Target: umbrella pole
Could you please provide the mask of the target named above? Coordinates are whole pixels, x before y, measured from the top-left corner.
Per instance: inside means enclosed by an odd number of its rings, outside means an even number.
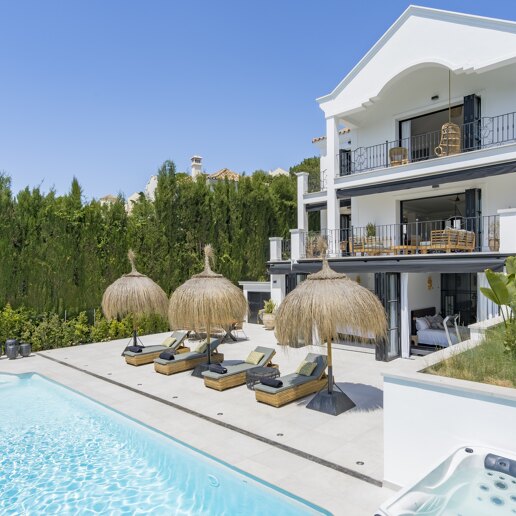
[[[211,363],[211,354],[210,335],[210,325],[208,322],[207,327],[207,343],[208,361],[208,365],[212,364]]]
[[[332,354],[332,350],[331,339],[327,339],[327,349],[328,371],[328,394],[332,394],[333,390],[333,381],[334,383],[333,375]]]
[[[334,382],[332,358],[332,341],[331,337],[326,340],[327,348],[328,380],[327,390],[321,389],[312,399],[307,405],[307,408],[335,416],[351,409],[357,405],[336,385],[337,391],[333,391]]]

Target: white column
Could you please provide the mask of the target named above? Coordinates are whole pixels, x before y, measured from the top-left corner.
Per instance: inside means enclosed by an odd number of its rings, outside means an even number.
[[[281,261],[282,259],[282,244],[283,238],[281,237],[271,237],[269,238],[270,242],[270,261]]]
[[[244,286],[243,291],[243,293],[246,300],[248,303],[248,291]],[[248,322],[248,316],[249,314],[247,310],[244,318],[244,322]]]
[[[500,243],[499,252],[504,253],[509,253],[513,254],[516,253],[516,208],[511,208],[509,209],[502,209],[498,210],[499,219]]]
[[[340,203],[336,196],[334,184],[338,169],[339,140],[337,119],[333,118],[326,119],[327,155],[327,226],[328,230],[335,230],[340,229]]]
[[[320,214],[320,226],[321,230],[326,230],[327,228],[327,219],[328,221],[327,213],[327,209],[321,209]]]
[[[304,237],[306,233],[305,231],[298,229],[290,229],[291,237],[291,260],[296,261],[300,259],[305,254],[304,243]]]
[[[277,306],[282,302],[285,296],[286,288],[286,279],[285,275],[279,274],[271,274],[270,278],[271,286],[271,299],[275,302]]]
[[[411,335],[410,314],[408,299],[408,287],[409,273],[400,273],[400,328],[401,350],[401,354],[402,358],[409,358],[410,356]]]
[[[330,256],[337,256],[339,251],[340,231],[340,201],[336,198],[335,179],[338,169],[339,142],[338,127],[338,122],[336,118],[330,118],[326,120],[327,140],[327,209],[326,226],[328,234],[328,244]]]
[[[298,229],[304,230],[308,230],[308,216],[305,208],[304,201],[304,196],[308,191],[308,180],[309,174],[306,172],[300,172],[296,173],[297,179],[297,209]]]

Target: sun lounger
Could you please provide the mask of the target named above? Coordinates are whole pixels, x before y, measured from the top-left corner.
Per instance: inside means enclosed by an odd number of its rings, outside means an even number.
[[[257,346],[254,351],[259,353],[263,353],[263,356],[257,364],[253,364],[244,362],[235,365],[227,364],[223,364],[227,371],[226,373],[221,374],[211,371],[206,371],[202,373],[204,380],[205,386],[211,388],[221,391],[237,386],[245,384],[247,371],[257,367],[272,366],[271,360],[275,353],[275,349]]]
[[[189,332],[181,330],[173,332],[170,337],[167,337],[164,342],[171,339],[175,339],[174,343],[169,345],[162,344],[158,345],[142,346],[141,351],[137,352],[126,349],[123,353],[127,364],[137,366],[151,363],[164,351],[170,351],[179,354],[189,352],[190,348],[183,346]]]
[[[254,388],[255,392],[256,400],[276,407],[280,407],[288,403],[319,391],[327,385],[327,377],[325,373],[327,365],[327,356],[310,353],[306,357],[304,361],[316,363],[316,367],[310,376],[306,376],[296,373],[291,374],[277,378],[283,385],[277,388],[261,384],[257,384]]]
[[[185,371],[194,369],[197,365],[207,363],[208,361],[208,349],[205,352],[201,353],[193,351],[176,355],[173,360],[168,360],[158,357],[154,359],[154,367],[156,372],[167,375],[170,375]],[[215,351],[220,343],[219,339],[215,339],[210,342],[211,356],[211,363],[219,363],[223,361],[224,355]]]

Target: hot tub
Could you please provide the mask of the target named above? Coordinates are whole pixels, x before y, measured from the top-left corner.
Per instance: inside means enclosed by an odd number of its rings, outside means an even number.
[[[516,516],[516,459],[513,453],[473,446],[461,448],[434,469],[417,483],[398,492],[395,497],[383,504],[377,512],[377,516],[405,516],[414,515],[439,516]]]

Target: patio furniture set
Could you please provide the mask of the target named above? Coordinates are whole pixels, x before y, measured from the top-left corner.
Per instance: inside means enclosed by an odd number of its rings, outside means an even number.
[[[476,239],[475,232],[459,229],[448,228],[440,230],[432,230],[430,236],[430,241],[423,241],[413,244],[390,245],[390,239],[373,236],[353,239],[349,244],[349,251],[351,255],[363,255],[376,256],[393,253],[394,255],[405,254],[426,254],[432,252],[444,252],[448,253],[457,252],[473,252],[475,249]],[[341,249],[348,249],[348,242],[343,240],[340,244]]]
[[[126,363],[135,366],[154,363],[155,372],[167,375],[193,370],[202,364],[205,370],[198,376],[203,378],[205,387],[220,391],[243,385],[255,392],[256,400],[279,408],[288,403],[319,391],[327,385],[328,381],[326,373],[327,356],[309,353],[301,363],[295,372],[284,376],[280,375],[279,367],[271,361],[276,353],[275,349],[259,346],[254,349],[245,360],[231,361],[224,362],[224,355],[217,350],[221,340],[215,339],[208,344],[206,340],[200,342],[194,350],[184,345],[188,332],[184,331],[176,331],[160,345],[150,346],[139,345],[137,350],[132,345],[125,349],[123,353]]]

